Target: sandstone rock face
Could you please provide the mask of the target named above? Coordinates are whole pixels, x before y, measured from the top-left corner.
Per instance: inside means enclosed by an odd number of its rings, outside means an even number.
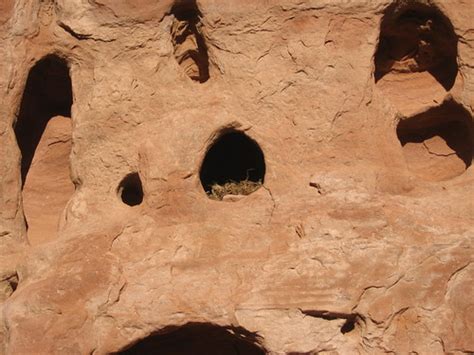
[[[36,149],[32,163],[25,180],[22,197],[23,201],[23,209],[28,226],[28,241],[33,246],[56,238],[60,218],[65,207],[74,190],[74,186],[70,180],[69,163],[69,158],[71,147],[71,119],[58,116],[49,121],[41,139],[40,143]]]
[[[298,0],[159,0],[9,0],[0,2],[0,284],[0,354],[211,354],[380,353],[457,354],[474,352],[474,166],[474,2],[467,0],[368,1]]]

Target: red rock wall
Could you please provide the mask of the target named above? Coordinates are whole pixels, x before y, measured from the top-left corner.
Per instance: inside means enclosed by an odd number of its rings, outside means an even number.
[[[472,161],[474,146],[474,3],[468,0],[432,1],[240,1],[19,0],[0,3],[0,283],[0,352],[5,354],[214,353],[408,353],[431,354],[474,352],[473,284],[474,176]],[[28,85],[33,68],[45,58],[55,58],[32,85]],[[202,163],[214,149],[223,149],[209,169]],[[236,133],[240,138],[230,145],[227,139]],[[34,154],[28,166],[26,151]]]

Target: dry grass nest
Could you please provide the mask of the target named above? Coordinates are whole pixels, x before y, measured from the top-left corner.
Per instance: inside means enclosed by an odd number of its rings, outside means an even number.
[[[255,182],[247,179],[239,182],[231,181],[227,182],[222,185],[215,183],[211,186],[211,191],[208,193],[211,199],[222,200],[224,196],[229,195],[248,195],[255,191],[263,185],[261,180]]]

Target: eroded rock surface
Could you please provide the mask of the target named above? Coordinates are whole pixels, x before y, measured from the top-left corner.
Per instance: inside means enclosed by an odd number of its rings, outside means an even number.
[[[71,148],[71,119],[66,117],[58,116],[49,120],[49,121],[34,154],[34,158],[28,172],[23,189],[23,209],[28,226],[28,239],[31,245],[37,245],[55,238],[60,222],[61,215],[74,191],[74,186],[70,180],[69,159]]]
[[[257,354],[326,353],[406,353],[433,354],[474,352],[474,260],[474,171],[472,165],[474,146],[474,3],[467,0],[372,1],[294,0],[264,1],[239,0],[153,1],[18,0],[0,2],[0,285],[0,354],[62,354],[233,353]],[[212,188],[247,182],[259,185],[250,191],[212,198]],[[216,152],[228,136],[238,136],[253,144],[252,150],[237,141]]]

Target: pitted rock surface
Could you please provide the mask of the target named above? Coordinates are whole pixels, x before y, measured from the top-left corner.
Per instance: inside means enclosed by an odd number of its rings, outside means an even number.
[[[474,170],[472,163],[474,147],[474,2],[467,0],[419,0],[413,1],[255,0],[119,0],[9,0],[0,2],[0,343],[1,354],[213,354],[380,353],[457,354],[474,352]],[[211,171],[203,164],[210,151],[230,133],[237,133],[257,145],[265,160],[238,145],[220,152]],[[249,183],[260,183],[254,190],[211,199],[211,183]]]

